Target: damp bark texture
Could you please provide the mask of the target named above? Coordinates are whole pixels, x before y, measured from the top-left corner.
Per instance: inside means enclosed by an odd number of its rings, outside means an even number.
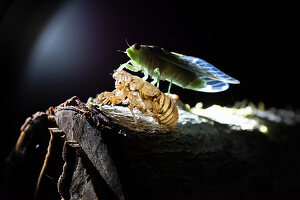
[[[146,117],[139,113],[135,113],[138,119],[138,129],[134,124],[129,108],[118,106],[111,107],[105,106],[100,109],[96,106],[88,106],[77,97],[73,97],[60,105],[45,112],[39,112],[27,119],[21,129],[21,133],[15,147],[6,160],[6,194],[9,199],[117,199],[165,199],[283,199],[295,199],[300,196],[299,146],[300,138],[298,124],[287,125],[287,124],[265,121],[269,129],[269,134],[263,134],[255,130],[251,131],[237,130],[228,125],[221,124],[203,117],[196,116],[184,110],[179,110],[179,121],[175,128],[171,130],[162,128],[150,117]]]

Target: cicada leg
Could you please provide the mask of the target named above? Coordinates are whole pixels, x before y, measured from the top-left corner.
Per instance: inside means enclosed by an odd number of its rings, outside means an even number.
[[[119,70],[123,70],[125,68],[131,71],[137,72],[142,70],[141,66],[136,64],[136,63],[131,61],[130,59],[129,61],[119,66],[121,67],[118,68],[118,72]]]
[[[148,72],[147,71],[143,71],[144,75],[145,76],[141,79],[145,81],[148,79]]]
[[[154,73],[153,79],[155,79],[150,83],[154,85],[156,84],[156,87],[159,88],[160,74],[160,72],[159,68],[155,68]]]
[[[111,96],[111,92],[105,92],[101,93],[98,97],[98,99],[97,102],[101,105],[99,106],[106,105],[109,101],[109,97]]]
[[[100,106],[105,105],[110,102],[111,104],[111,106],[113,106],[120,103],[125,99],[126,95],[126,93],[119,96],[117,96],[115,95],[115,91],[111,92],[104,92],[100,94],[98,98],[98,104],[99,102]]]
[[[171,80],[168,87],[168,96],[170,93],[172,82],[172,78]]]
[[[128,107],[133,117],[135,125],[136,125],[136,128],[138,128],[138,122],[135,115],[133,111],[134,105],[132,104],[131,103]]]
[[[155,85],[157,83],[157,79],[155,77],[154,80],[150,83],[153,85]]]
[[[160,72],[159,68],[156,68],[154,71],[154,72],[157,76],[156,77],[157,82],[156,87],[159,88],[160,74]]]
[[[117,70],[118,71],[123,70],[125,67],[126,69],[128,64],[129,66],[129,61],[121,65],[120,66]]]

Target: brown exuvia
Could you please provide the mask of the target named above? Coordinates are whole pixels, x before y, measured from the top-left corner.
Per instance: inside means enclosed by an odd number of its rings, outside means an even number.
[[[154,118],[160,125],[165,126],[169,129],[173,128],[177,124],[178,118],[178,111],[175,103],[173,103],[171,98],[162,92],[156,87],[150,83],[137,76],[132,75],[127,72],[123,70],[115,70],[113,76],[115,80],[115,90],[111,92],[104,92],[100,94],[98,98],[98,102],[100,105],[104,105],[110,102],[112,106],[120,103],[127,104],[133,116],[135,124],[137,125],[137,120],[134,114],[133,109],[135,107],[142,113],[150,116]]]

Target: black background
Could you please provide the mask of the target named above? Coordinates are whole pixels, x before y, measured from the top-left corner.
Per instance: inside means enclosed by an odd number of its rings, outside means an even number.
[[[48,107],[57,105],[75,95],[84,101],[100,92],[113,90],[114,82],[109,74],[121,64],[128,60],[127,56],[117,51],[127,49],[126,38],[130,44],[136,43],[156,45],[172,51],[201,58],[211,63],[226,73],[241,81],[241,85],[233,85],[225,92],[213,94],[190,91],[174,86],[171,91],[178,94],[183,102],[193,105],[201,100],[205,106],[216,104],[232,106],[236,101],[246,99],[256,103],[260,101],[264,102],[267,108],[273,107],[299,109],[298,79],[299,65],[297,61],[299,49],[296,37],[299,23],[296,23],[295,5],[275,3],[269,4],[253,3],[225,3],[197,1],[190,2],[186,1],[110,1],[82,0],[70,1],[48,0],[44,1],[22,0],[11,1],[7,0],[0,4],[1,13],[0,36],[1,96],[2,115],[1,124],[2,132],[1,139],[1,158],[5,157],[13,147],[19,135],[19,129],[26,118],[37,111],[45,111]],[[27,70],[31,68],[30,61],[37,44],[53,20],[62,21],[67,18],[55,18],[59,13],[63,13],[70,9],[72,13],[63,24],[62,32],[68,29],[64,39],[57,40],[61,43],[53,43],[51,48],[37,64],[40,68],[32,80]],[[162,83],[160,90],[167,91],[167,83]],[[49,59],[53,65],[53,70],[49,69]],[[46,65],[48,70],[42,70]]]

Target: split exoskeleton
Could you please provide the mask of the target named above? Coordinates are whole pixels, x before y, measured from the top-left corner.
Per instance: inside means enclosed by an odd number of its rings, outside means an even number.
[[[98,98],[98,102],[100,105],[104,105],[110,102],[112,106],[118,104],[122,103],[127,105],[131,112],[135,123],[137,125],[137,120],[133,111],[133,108],[137,108],[141,113],[152,117],[161,125],[165,126],[169,129],[173,128],[177,124],[178,118],[178,111],[175,103],[173,103],[171,98],[163,93],[156,87],[150,83],[137,76],[132,75],[127,72],[123,70],[115,70],[113,76],[115,80],[115,90],[111,92],[104,92],[100,94]]]

